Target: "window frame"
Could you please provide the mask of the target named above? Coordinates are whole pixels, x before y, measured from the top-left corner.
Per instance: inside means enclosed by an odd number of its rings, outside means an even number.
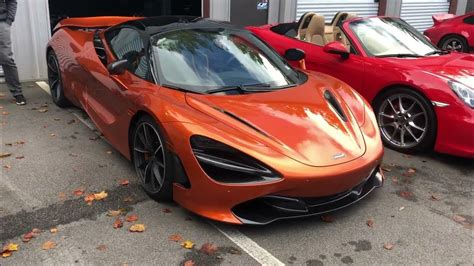
[[[463,23],[465,24],[474,26],[474,15],[469,15],[471,16],[468,16],[463,19]],[[470,20],[472,21],[469,21]]]

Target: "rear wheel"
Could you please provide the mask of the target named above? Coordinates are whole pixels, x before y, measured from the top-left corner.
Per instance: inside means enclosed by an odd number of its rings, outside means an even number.
[[[141,185],[147,193],[153,198],[159,200],[172,200],[172,158],[165,144],[166,141],[159,127],[152,118],[146,116],[139,119],[133,131],[132,146],[133,162]]]
[[[63,108],[70,106],[70,103],[65,96],[61,73],[58,61],[56,55],[54,51],[50,51],[47,58],[48,78],[50,88],[50,92],[54,103],[58,106]]]
[[[424,150],[431,148],[435,140],[436,134],[436,117],[433,109],[429,101],[419,93],[407,88],[397,88],[388,91],[379,96],[374,103],[374,108],[384,144],[388,147],[398,151],[409,153]]]
[[[440,43],[439,47],[444,50],[461,52],[465,52],[465,53],[469,52],[469,48],[467,42],[463,37],[454,35],[449,35],[451,36],[444,37]]]

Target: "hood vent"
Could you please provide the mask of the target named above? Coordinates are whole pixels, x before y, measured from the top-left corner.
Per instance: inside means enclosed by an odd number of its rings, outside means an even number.
[[[324,97],[326,100],[333,108],[336,112],[341,118],[344,122],[347,122],[347,118],[340,104],[336,99],[331,91],[327,90],[325,90],[324,95]]]

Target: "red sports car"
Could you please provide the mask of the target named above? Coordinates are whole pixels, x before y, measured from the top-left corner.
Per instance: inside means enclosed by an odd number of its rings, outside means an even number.
[[[468,52],[474,49],[474,13],[464,15],[455,17],[453,14],[441,14],[433,16],[434,26],[428,29],[423,33],[430,38],[433,43],[438,45],[438,47],[444,50],[463,52]]]
[[[388,147],[404,152],[434,149],[439,152],[474,158],[474,55],[439,50],[422,35],[401,19],[388,17],[355,18],[350,14],[338,13],[331,24],[325,24],[322,15],[310,12],[303,15],[299,22],[248,28],[254,33],[274,47],[281,55],[288,49],[297,48],[307,53],[305,63],[308,69],[325,73],[340,79],[355,89],[371,103],[376,114],[384,142]]]
[[[318,214],[338,209],[357,202],[382,184],[381,164],[383,148],[375,117],[369,104],[357,93],[344,83],[324,74],[313,75],[296,70],[262,41],[248,31],[223,23],[189,17],[127,18],[103,18],[64,19],[55,29],[47,50],[50,87],[53,100],[58,106],[66,106],[71,103],[85,110],[108,141],[127,158],[133,161],[141,185],[151,197],[163,200],[172,198],[184,207],[205,217],[231,223],[265,224],[276,220]],[[300,50],[291,50],[286,57],[296,60],[304,58]]]

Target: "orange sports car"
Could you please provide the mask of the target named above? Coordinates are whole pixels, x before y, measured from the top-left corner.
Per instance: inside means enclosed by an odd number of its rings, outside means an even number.
[[[296,70],[266,44],[250,32],[227,24],[199,18],[176,16],[149,18],[116,17],[72,18],[61,21],[56,27],[47,48],[48,71],[52,97],[59,107],[74,105],[84,109],[108,141],[127,158],[132,161],[144,190],[154,199],[163,200],[173,199],[187,209],[208,218],[234,224],[266,224],[276,220],[320,214],[342,208],[360,200],[383,183],[380,167],[383,151],[380,135],[372,109],[365,100],[345,83],[321,73]],[[289,60],[303,61],[305,55],[301,50],[289,49],[285,56]]]

